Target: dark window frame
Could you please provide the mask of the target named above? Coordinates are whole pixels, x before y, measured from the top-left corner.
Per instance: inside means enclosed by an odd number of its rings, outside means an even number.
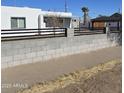
[[[25,29],[26,27],[26,17],[12,17],[10,18],[11,24],[11,29]],[[18,27],[18,23],[19,25],[18,20],[20,19],[24,19],[24,27],[22,28]],[[12,27],[12,19],[16,19],[17,21],[17,27]]]

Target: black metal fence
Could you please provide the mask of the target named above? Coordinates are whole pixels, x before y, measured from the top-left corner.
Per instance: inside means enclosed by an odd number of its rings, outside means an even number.
[[[79,28],[74,28],[75,31],[85,31],[92,30],[96,30],[99,31],[97,30],[102,31],[104,30],[104,27],[94,27],[96,28],[88,27],[81,27]]]
[[[104,34],[105,32],[105,28],[91,28],[83,27],[81,28],[74,28],[74,36],[87,35],[100,34]]]
[[[67,28],[43,28],[41,29],[7,29],[1,30],[1,40],[4,41],[19,40],[32,39],[47,38],[62,37],[67,37]],[[84,27],[80,28],[74,28],[74,36],[87,35],[101,34],[105,34],[106,33],[106,29],[104,28],[91,28]],[[110,33],[121,33],[122,30],[115,30],[118,28],[110,28]]]
[[[43,28],[41,29],[7,29],[1,30],[1,40],[4,41],[18,40],[31,39],[46,38],[61,37],[67,37],[67,28]]]
[[[110,27],[110,31],[121,31],[122,29],[122,27]]]
[[[93,28],[84,27],[80,28],[74,28],[74,36],[84,35],[88,35],[99,34],[105,34],[106,32],[106,28],[104,27],[97,27]],[[109,30],[110,28],[110,33],[121,33],[122,29],[117,27],[110,27]]]

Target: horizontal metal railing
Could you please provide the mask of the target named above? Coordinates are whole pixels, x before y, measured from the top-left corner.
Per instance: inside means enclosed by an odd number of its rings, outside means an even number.
[[[79,28],[74,28],[75,31],[81,31],[94,30],[104,30],[104,28],[102,27],[92,27],[94,28],[90,27],[81,27]]]
[[[18,40],[31,39],[47,38],[58,37],[67,37],[67,28],[42,28],[40,29],[5,29],[1,30],[1,40],[4,41]]]
[[[110,27],[110,31],[121,31],[123,29],[120,27]]]
[[[104,32],[102,31],[82,31],[78,32],[80,31],[75,31],[74,34],[74,36],[87,35],[89,35],[100,34],[104,34]]]
[[[84,35],[88,35],[99,34],[105,34],[106,32],[106,28],[104,27],[96,27],[90,28],[86,27],[82,27],[80,28],[74,28],[74,36]],[[122,29],[121,31],[121,28],[115,27],[109,27],[110,31],[110,33],[121,33]]]
[[[42,28],[40,29],[5,29],[1,30],[1,40],[4,41],[19,40],[33,39],[46,38],[61,37],[67,37],[67,28]],[[83,27],[81,28],[74,28],[74,36],[87,35],[101,34],[105,34],[106,32],[104,27],[104,29],[102,28],[91,28]],[[122,30],[116,31],[118,30],[110,30],[111,33],[120,33],[121,31]]]
[[[74,36],[87,35],[101,34],[102,34],[106,33],[104,32],[104,28],[93,28],[84,27],[80,28],[74,28]]]

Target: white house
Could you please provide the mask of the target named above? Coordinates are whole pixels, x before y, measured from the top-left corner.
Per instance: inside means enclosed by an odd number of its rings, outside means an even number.
[[[15,29],[24,28],[28,29],[33,28],[42,28],[51,27],[53,26],[49,26],[47,21],[45,19],[51,18],[54,17],[58,18],[62,25],[62,27],[66,27],[69,28],[71,27],[70,23],[71,25],[70,21],[71,22],[72,13],[66,12],[55,12],[47,11],[43,11],[40,9],[35,8],[23,7],[15,7],[5,6],[1,6],[1,29]]]

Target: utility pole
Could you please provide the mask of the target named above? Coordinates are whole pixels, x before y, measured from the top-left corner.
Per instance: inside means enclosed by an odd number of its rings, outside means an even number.
[[[14,0],[14,6],[16,6],[16,0]]]
[[[67,1],[65,0],[65,12],[67,12]]]
[[[79,31],[80,29],[80,24],[81,18],[79,16]]]

